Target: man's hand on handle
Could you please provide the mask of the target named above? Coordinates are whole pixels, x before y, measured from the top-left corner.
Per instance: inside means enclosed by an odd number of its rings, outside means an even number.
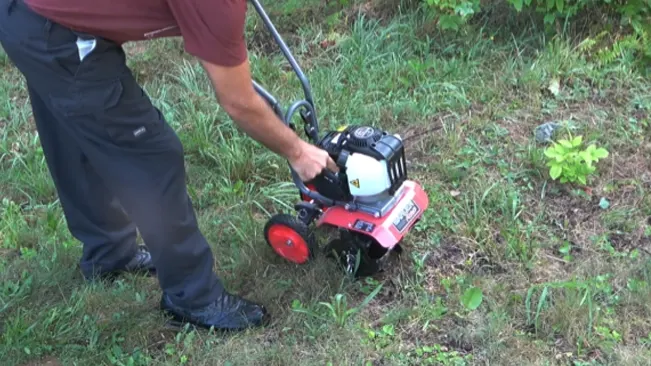
[[[338,172],[338,168],[335,163],[326,151],[304,141],[300,140],[301,149],[299,154],[295,157],[290,157],[289,160],[290,164],[297,173],[303,182],[310,181],[326,169],[330,170],[334,173]]]

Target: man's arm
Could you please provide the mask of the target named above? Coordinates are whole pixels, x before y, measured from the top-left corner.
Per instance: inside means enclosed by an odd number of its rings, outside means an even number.
[[[208,74],[214,88],[218,102],[241,129],[250,136],[264,145],[272,151],[286,158],[304,181],[310,180],[327,168],[333,171],[339,170],[334,162],[325,151],[314,146],[303,140],[291,129],[280,120],[267,103],[254,89],[248,61],[233,67],[221,67],[202,60],[203,66]]]
[[[333,171],[337,171],[336,165],[325,151],[301,139],[277,117],[269,105],[254,89],[250,71],[244,34],[247,4],[245,0],[205,0],[173,1],[169,0],[168,5],[178,24],[184,40],[184,46],[187,51],[200,59],[214,87],[218,102],[241,129],[271,150],[287,159],[303,181],[310,180],[327,168]]]
[[[300,154],[301,140],[297,135],[278,118],[263,98],[259,96],[253,87],[248,62],[234,67],[221,67],[204,61],[202,63],[214,87],[217,99],[219,103],[242,130],[274,152],[290,160],[296,160]]]

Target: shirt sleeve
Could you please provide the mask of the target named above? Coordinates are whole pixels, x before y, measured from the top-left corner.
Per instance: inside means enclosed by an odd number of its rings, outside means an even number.
[[[168,0],[168,5],[178,25],[183,40],[186,52],[207,62],[222,66],[238,66],[247,59],[247,51],[245,37],[245,23],[247,7],[247,0]]]

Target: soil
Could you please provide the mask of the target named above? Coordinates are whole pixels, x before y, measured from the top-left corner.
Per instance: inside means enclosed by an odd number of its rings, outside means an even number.
[[[475,252],[465,245],[452,239],[446,240],[429,255],[425,262],[424,271],[425,269],[425,282],[429,293],[436,294],[444,294],[445,290],[441,284],[441,279],[446,278],[451,278],[464,272],[465,268],[465,260]]]

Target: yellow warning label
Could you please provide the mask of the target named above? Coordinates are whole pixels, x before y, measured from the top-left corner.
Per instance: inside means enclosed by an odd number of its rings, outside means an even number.
[[[357,188],[361,188],[360,187],[359,179],[355,179],[349,182],[351,183],[351,184]]]
[[[342,125],[344,126],[340,126],[337,130],[338,132],[342,132],[343,131],[349,126],[346,125]]]

